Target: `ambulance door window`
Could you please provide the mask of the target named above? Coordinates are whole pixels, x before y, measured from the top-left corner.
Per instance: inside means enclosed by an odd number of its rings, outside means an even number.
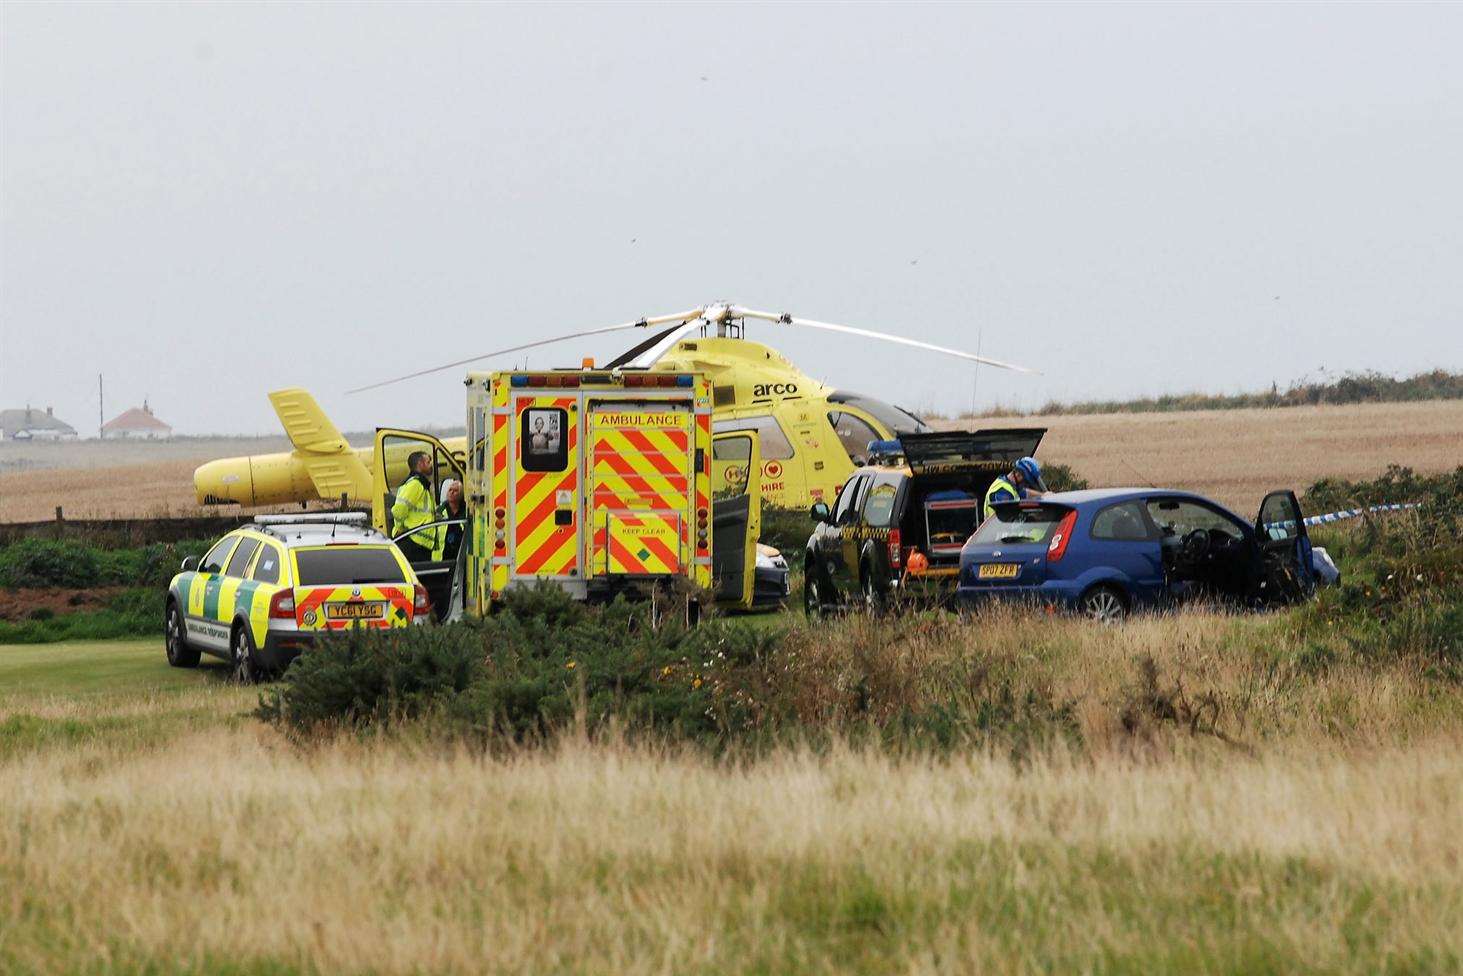
[[[224,575],[239,578],[246,578],[248,566],[259,545],[258,540],[251,538],[243,538],[230,558],[224,571]]]
[[[278,583],[280,578],[281,557],[280,550],[272,544],[266,543],[255,566],[251,575],[253,580],[263,583]]]
[[[833,411],[828,414],[828,419],[848,457],[856,465],[863,465],[868,455],[868,446],[871,441],[882,439],[872,426],[860,418],[847,411]]]
[[[561,472],[568,468],[568,414],[564,408],[540,408],[530,407],[522,411],[518,444],[521,465],[525,472]]]
[[[210,550],[204,558],[199,567],[198,572],[215,574],[222,573],[224,564],[238,537],[230,535],[225,537]]]

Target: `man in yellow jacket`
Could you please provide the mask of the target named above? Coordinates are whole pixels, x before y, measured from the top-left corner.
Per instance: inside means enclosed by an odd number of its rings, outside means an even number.
[[[391,511],[394,538],[435,520],[436,506],[431,482],[432,460],[428,452],[414,451],[408,456],[409,477],[398,487]],[[438,544],[439,526],[414,533],[397,541],[398,547],[410,563],[430,561]]]
[[[1024,457],[1017,461],[1012,470],[1007,476],[996,478],[987,490],[983,508],[983,518],[988,518],[994,513],[994,503],[1042,496],[1046,491],[1039,464],[1033,457]]]

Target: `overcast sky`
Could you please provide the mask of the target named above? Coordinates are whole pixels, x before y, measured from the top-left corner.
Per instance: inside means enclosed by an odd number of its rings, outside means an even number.
[[[108,417],[148,396],[157,414],[186,433],[278,430],[264,393],[289,384],[310,387],[343,428],[461,422],[462,391],[452,373],[347,398],[345,388],[508,344],[722,300],[917,337],[1039,367],[1040,378],[980,370],[981,405],[1280,385],[1321,370],[1463,368],[1463,6],[836,6],[24,5],[0,6],[0,407],[49,404],[84,433],[95,434],[97,372],[106,374]],[[971,404],[971,366],[872,342],[756,329],[816,377],[918,408],[962,410]],[[629,345],[609,337],[534,355],[532,365],[566,365]]]

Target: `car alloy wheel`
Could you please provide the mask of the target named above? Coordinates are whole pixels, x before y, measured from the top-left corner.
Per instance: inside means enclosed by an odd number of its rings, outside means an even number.
[[[1088,617],[1102,623],[1114,623],[1121,620],[1126,615],[1126,608],[1121,598],[1113,589],[1106,587],[1099,587],[1084,595],[1082,602],[1082,611]]]
[[[192,668],[198,665],[200,657],[199,650],[188,645],[181,611],[175,602],[169,600],[165,613],[165,650],[167,659],[170,666],[181,668]]]
[[[236,629],[233,641],[233,676],[235,681],[240,684],[253,684],[258,682],[258,671],[252,656],[249,638],[246,631],[241,627]]]
[[[178,666],[179,662],[182,636],[181,631],[181,619],[175,606],[170,605],[167,610],[165,622],[165,649],[167,659],[170,665]]]

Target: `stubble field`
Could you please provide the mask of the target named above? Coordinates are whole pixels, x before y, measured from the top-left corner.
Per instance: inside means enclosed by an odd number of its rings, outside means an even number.
[[[1050,429],[1038,454],[1044,459],[1068,464],[1095,486],[1158,484],[1198,491],[1248,514],[1267,491],[1280,486],[1301,489],[1323,475],[1357,479],[1373,477],[1390,463],[1402,463],[1422,473],[1440,473],[1463,463],[1463,400],[1169,413],[1139,413],[938,421],[937,426],[1044,426]],[[177,516],[196,513],[191,474],[200,463],[221,457],[288,450],[288,442],[281,438],[202,440],[124,445],[94,442],[48,445],[0,444],[0,522],[49,519],[60,504],[70,518]]]

